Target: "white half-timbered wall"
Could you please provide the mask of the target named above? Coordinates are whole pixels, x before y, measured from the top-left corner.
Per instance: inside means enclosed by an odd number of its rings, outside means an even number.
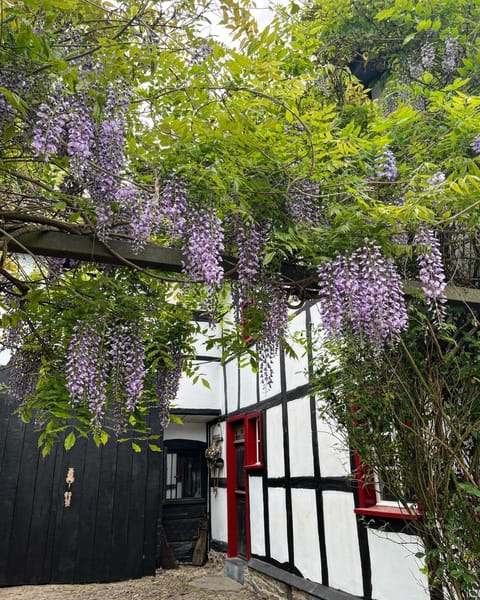
[[[247,368],[239,369],[235,360],[222,367],[217,363],[212,366],[208,377],[218,377],[211,399],[217,398],[222,414],[219,420],[224,441],[226,437],[226,420],[231,417],[260,411],[263,419],[263,448],[265,469],[248,472],[249,505],[252,557],[281,570],[360,598],[379,600],[428,600],[427,581],[414,554],[420,551],[418,538],[398,532],[405,523],[395,519],[371,525],[353,512],[358,498],[351,474],[350,452],[341,443],[332,428],[320,418],[313,397],[309,396],[308,358],[299,346],[297,359],[292,359],[280,351],[274,366],[274,383],[268,393],[261,389],[257,376]],[[225,551],[228,541],[227,496],[226,484],[228,473],[224,444],[223,457],[226,465],[220,472],[216,487],[210,487],[211,547]],[[299,311],[291,323],[292,331],[306,332],[320,323],[316,305],[308,305]],[[201,402],[208,402],[202,391]]]

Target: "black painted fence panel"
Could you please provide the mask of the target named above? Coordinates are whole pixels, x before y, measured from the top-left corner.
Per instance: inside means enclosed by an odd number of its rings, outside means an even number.
[[[161,492],[162,453],[149,451],[145,443],[140,453],[134,452],[128,443],[119,444],[112,439],[103,448],[97,448],[92,440],[80,439],[68,453],[60,442],[47,457],[42,458],[37,446],[38,435],[32,424],[25,425],[12,412],[14,407],[5,395],[0,394],[0,586],[46,583],[109,581],[131,578],[154,573],[157,564],[156,535]],[[75,481],[71,486],[71,507],[64,507],[64,494],[67,489],[66,477],[69,468],[74,468]],[[0,367],[0,382],[6,380],[7,369]]]

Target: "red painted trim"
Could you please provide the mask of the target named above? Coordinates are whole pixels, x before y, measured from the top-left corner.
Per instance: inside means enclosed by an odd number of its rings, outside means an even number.
[[[247,415],[245,419],[245,469],[257,469],[263,467],[263,451],[262,428],[262,417],[261,412],[255,412]]]
[[[373,473],[361,463],[360,458],[356,453],[355,458],[356,475],[359,497],[359,503],[361,508],[367,508],[376,505],[377,501]]]
[[[235,493],[237,477],[237,472],[234,433],[234,427],[239,421],[244,421],[245,441],[245,462],[244,466],[245,472],[245,505],[246,521],[245,525],[246,541],[246,557],[248,561],[251,556],[250,504],[249,499],[249,481],[248,472],[252,469],[263,468],[263,448],[261,412],[243,414],[227,419],[226,424],[227,491],[227,511],[228,557],[234,557],[238,555],[238,541],[236,497]],[[257,432],[259,437],[258,449],[259,453],[259,462],[257,462]]]
[[[403,507],[387,506],[381,504],[377,504],[369,507],[360,507],[353,510],[357,514],[375,517],[392,518],[400,518],[408,520],[416,520],[421,516],[421,512],[417,509],[413,509],[409,510]]]
[[[234,430],[233,425],[244,418],[244,414],[240,416],[228,419],[226,423],[226,449],[227,471],[227,533],[228,537],[227,544],[228,548],[227,552],[229,557],[237,557],[238,541],[237,520],[235,492],[236,482],[236,462],[234,438]]]

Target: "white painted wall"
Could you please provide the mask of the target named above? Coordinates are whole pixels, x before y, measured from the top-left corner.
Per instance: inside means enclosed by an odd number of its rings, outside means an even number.
[[[227,543],[227,489],[218,487],[216,497],[213,491],[210,496],[211,531],[211,535],[213,540],[224,542]]]
[[[238,404],[239,383],[238,370],[238,364],[236,360],[230,360],[225,366],[226,389],[227,397],[227,409],[229,413],[237,410]],[[224,401],[221,408],[224,412]]]
[[[175,403],[175,407],[184,408],[204,409],[221,408],[223,403],[224,392],[223,385],[223,370],[221,365],[217,362],[201,364],[199,371],[201,377],[205,378],[210,385],[210,389],[204,386],[200,380],[195,384],[190,378],[183,376],[180,382],[179,391]]]
[[[257,376],[252,371],[249,365],[240,369],[240,407],[246,407],[255,404],[257,401]]]
[[[297,358],[292,358],[285,353],[286,387],[290,390],[308,383],[308,358],[304,347],[292,338],[296,332],[305,335],[306,319],[304,310],[293,318],[289,325],[289,330],[290,336],[288,340],[289,344],[292,348],[297,356]]]
[[[299,489],[292,489],[292,513],[293,525],[294,559],[295,565],[301,573],[303,577],[316,582],[322,582],[320,547],[317,524],[317,516],[316,495],[315,490]]]
[[[185,422],[181,424],[170,423],[164,433],[164,439],[166,440],[179,439],[194,440],[206,442],[206,423],[189,423]]]
[[[273,375],[273,382],[271,387],[267,390],[265,390],[263,385],[260,382],[260,400],[264,400],[269,398],[281,392],[280,362],[279,351],[276,356],[272,363]]]
[[[329,586],[359,596],[363,595],[362,575],[356,519],[354,512],[354,503],[353,494],[334,491],[323,491],[325,534],[329,580]],[[412,600],[406,596],[403,600]],[[392,564],[390,570],[396,567]]]
[[[284,443],[282,417],[282,407],[279,405],[266,410],[266,433],[267,463],[268,477],[273,478],[285,476],[284,453]]]
[[[368,529],[368,540],[370,552],[372,572],[372,596],[377,600],[425,600],[429,598],[427,577],[419,571],[423,564],[415,557],[415,553],[423,550],[420,541],[416,536],[409,536],[402,534]]]
[[[301,476],[314,476],[313,448],[312,444],[310,404],[310,399],[306,397],[299,399],[290,401],[287,405],[289,446],[290,452],[290,473],[292,477]]]
[[[350,462],[350,454],[348,448],[343,441],[333,425],[321,419],[317,410],[317,426],[318,446],[320,465],[320,473],[322,477],[334,477],[347,476],[351,473]]]
[[[272,558],[282,563],[287,562],[289,558],[288,553],[287,524],[286,505],[285,490],[282,488],[268,488],[269,519],[270,553]]]
[[[262,477],[249,476],[249,500],[250,522],[251,552],[260,556],[265,556],[265,536],[264,515],[263,492],[263,482]]]

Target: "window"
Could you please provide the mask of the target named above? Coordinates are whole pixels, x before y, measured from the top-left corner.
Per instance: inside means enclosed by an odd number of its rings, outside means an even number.
[[[416,505],[412,502],[408,509],[400,505],[396,499],[380,479],[376,473],[361,463],[359,456],[355,454],[356,477],[358,485],[359,506],[355,509],[355,513],[375,517],[413,519],[417,518],[420,512]]]
[[[202,456],[198,452],[188,451],[171,451],[167,450],[166,461],[166,475],[165,500],[176,500],[190,498],[202,498]]]
[[[263,467],[262,444],[261,413],[254,413],[246,416],[245,421],[246,434],[245,439],[246,446],[245,451],[245,468],[250,469]]]

